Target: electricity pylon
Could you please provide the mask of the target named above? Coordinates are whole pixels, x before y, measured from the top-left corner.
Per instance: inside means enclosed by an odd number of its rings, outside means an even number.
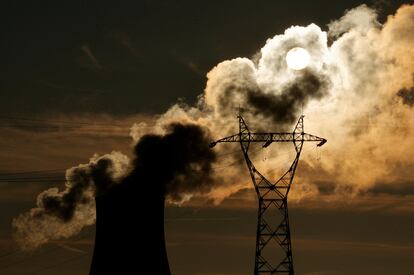
[[[319,147],[326,143],[327,140],[304,132],[303,114],[299,119],[293,132],[254,133],[250,132],[243,118],[239,114],[239,133],[216,141],[211,143],[209,147],[214,147],[217,143],[232,142],[239,142],[259,201],[254,273],[255,275],[264,274],[286,274],[293,275],[294,273],[288,213],[287,197],[292,183],[304,142],[318,142],[317,146]],[[267,147],[274,142],[292,142],[296,152],[296,156],[288,171],[283,174],[283,176],[273,183],[264,177],[255,167],[248,154],[249,147],[251,142],[261,142],[263,148]],[[277,247],[272,247],[272,244]]]

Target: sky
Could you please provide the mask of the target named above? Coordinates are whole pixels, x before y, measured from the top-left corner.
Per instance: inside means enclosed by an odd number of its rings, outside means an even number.
[[[93,249],[95,228],[91,219],[81,224],[80,232],[70,233],[68,238],[51,239],[30,252],[22,250],[13,236],[17,227],[12,226],[13,220],[35,207],[38,194],[52,187],[65,188],[65,169],[93,162],[104,154],[124,168],[123,155],[133,159],[133,146],[145,133],[166,134],[163,125],[172,121],[191,122],[209,129],[212,138],[216,139],[233,134],[236,129],[236,106],[241,102],[250,108],[246,113],[250,127],[258,129],[291,129],[301,110],[306,115],[305,131],[329,139],[325,147],[317,150],[313,144],[305,146],[292,189],[289,208],[295,269],[296,274],[408,274],[414,269],[413,168],[412,134],[414,55],[411,47],[414,12],[410,8],[402,9],[391,18],[405,1],[137,1],[128,5],[73,1],[69,4],[54,3],[34,4],[14,1],[3,5],[1,20],[1,45],[0,146],[0,274],[88,274]],[[252,274],[254,259],[257,202],[237,145],[221,148],[212,172],[216,181],[206,190],[190,190],[191,199],[182,203],[182,197],[170,196],[166,209],[166,235],[168,255],[172,274]],[[297,37],[315,59],[306,75],[291,74],[274,62]],[[290,163],[288,148],[272,145],[272,150],[253,154],[258,167],[274,176]],[[307,91],[307,86],[295,87],[294,83],[307,83],[315,75],[318,85],[315,93],[298,94],[302,101],[280,101],[278,96],[285,91]]]

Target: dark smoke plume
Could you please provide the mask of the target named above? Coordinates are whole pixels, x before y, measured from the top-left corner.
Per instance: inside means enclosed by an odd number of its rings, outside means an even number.
[[[212,173],[212,164],[216,159],[214,151],[209,149],[208,145],[211,139],[206,129],[194,124],[186,124],[174,123],[167,126],[167,133],[164,135],[145,135],[140,139],[135,147],[136,158],[134,161],[134,169],[130,176],[151,176],[154,180],[154,184],[160,184],[163,192],[174,200],[181,200],[183,194],[198,193],[209,191],[213,182]]]
[[[245,112],[254,116],[249,119],[257,125],[266,126],[270,124],[281,126],[291,126],[297,119],[299,112],[302,107],[306,107],[307,103],[312,100],[319,100],[328,94],[331,84],[330,77],[322,70],[318,71],[311,68],[293,73],[288,76],[281,76],[279,83],[274,83],[267,79],[273,79],[273,76],[266,72],[263,77],[266,81],[262,80],[257,76],[260,72],[256,65],[250,61],[245,59],[235,59],[237,60],[227,61],[221,63],[209,73],[209,79],[206,90],[206,99],[208,104],[214,107],[218,115],[218,119],[222,121],[223,117],[234,120],[234,110],[238,105],[247,111]]]
[[[403,104],[407,105],[411,107],[413,107],[414,105],[414,87],[410,87],[412,88],[404,88],[398,91],[397,94],[398,96],[402,98],[402,100]]]
[[[111,173],[113,166],[112,160],[108,159],[102,158],[94,165],[87,170],[80,168],[73,169],[70,175],[70,179],[73,184],[69,186],[67,190],[62,194],[46,194],[40,198],[40,204],[44,207],[44,212],[38,213],[41,215],[52,215],[57,217],[63,221],[66,222],[72,219],[75,211],[78,204],[85,204],[90,203],[91,197],[89,196],[85,196],[85,191],[93,185],[94,185],[97,194],[104,193],[114,182]]]
[[[150,188],[152,193],[158,193],[162,197],[167,197],[174,201],[182,201],[186,195],[205,193],[211,190],[213,181],[212,172],[212,164],[215,160],[214,151],[209,149],[208,145],[211,140],[207,130],[195,124],[185,124],[173,123],[166,126],[164,135],[149,134],[142,136],[135,147],[135,159],[130,168],[128,158],[120,153],[114,152],[105,156],[93,158],[89,164],[72,168],[67,171],[65,190],[60,191],[56,188],[52,188],[41,193],[37,199],[37,207],[17,217],[13,222],[16,238],[22,248],[29,250],[33,249],[51,240],[71,236],[77,233],[85,226],[95,223],[95,197],[110,196],[113,191],[117,192],[118,187],[134,185],[135,197],[144,195]]]
[[[301,107],[307,103],[311,99],[321,99],[327,92],[328,80],[319,75],[317,75],[309,71],[305,71],[296,81],[290,84],[282,90],[281,94],[266,93],[249,90],[247,95],[248,107],[249,105],[255,115],[260,115],[264,117],[270,117],[274,122],[279,124],[292,123],[296,120]]]
[[[208,191],[212,182],[211,166],[215,159],[214,152],[207,146],[211,140],[206,130],[194,124],[186,124],[173,123],[166,127],[167,133],[163,135],[148,134],[143,136],[135,146],[135,152],[136,158],[133,163],[134,166],[130,176],[151,176],[154,180],[152,184],[160,184],[165,195],[169,195],[173,200],[181,200],[183,194],[188,193]],[[94,165],[90,165],[90,169],[76,168],[71,171],[70,176],[71,184],[63,194],[46,194],[39,199],[45,211],[40,214],[53,215],[66,222],[72,219],[78,204],[85,204],[90,202],[91,197],[84,195],[85,191],[93,185],[97,196],[104,194],[114,183],[111,173],[113,166],[112,160],[105,158],[101,158]]]

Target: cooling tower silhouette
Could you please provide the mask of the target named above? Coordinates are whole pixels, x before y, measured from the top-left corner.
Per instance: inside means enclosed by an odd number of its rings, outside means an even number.
[[[170,273],[166,251],[164,232],[164,213],[165,195],[179,200],[184,193],[207,192],[212,188],[213,180],[211,176],[212,164],[216,158],[214,153],[208,146],[210,139],[209,132],[198,125],[173,123],[166,127],[166,133],[162,135],[149,134],[141,137],[135,147],[135,158],[132,164],[132,171],[121,183],[112,185],[108,190],[97,189],[96,202],[97,211],[96,236],[94,252],[90,274],[130,274],[169,275]]]
[[[90,271],[90,275],[115,274],[139,274],[170,275],[164,235],[164,193],[161,187],[153,182],[149,176],[138,176],[130,175],[120,185],[116,186],[106,193],[96,197],[96,206],[97,214],[95,247]]]

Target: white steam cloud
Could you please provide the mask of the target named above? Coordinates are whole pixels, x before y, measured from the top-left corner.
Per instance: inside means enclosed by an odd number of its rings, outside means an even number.
[[[217,138],[235,133],[237,107],[241,106],[246,110],[244,114],[251,128],[261,130],[291,129],[302,108],[307,118],[305,123],[307,131],[327,138],[329,142],[324,149],[324,157],[316,162],[309,154],[305,154],[301,163],[300,184],[293,187],[291,199],[310,198],[321,195],[322,190],[340,198],[359,194],[373,188],[378,184],[397,185],[410,179],[407,174],[414,166],[413,111],[410,107],[413,87],[414,63],[414,5],[404,5],[382,25],[377,20],[377,12],[365,5],[349,10],[341,19],[329,23],[327,32],[314,24],[290,27],[284,33],[269,39],[254,59],[238,58],[221,62],[206,75],[208,79],[205,91],[195,107],[178,104],[173,107],[157,121],[158,126],[173,121],[190,121],[207,126]],[[220,172],[227,181],[211,193],[212,198],[218,201],[249,185],[247,177],[240,177],[240,169],[245,169],[241,160],[240,164]],[[307,50],[312,58],[309,65],[304,71],[296,71],[288,68],[285,61],[286,52],[295,47],[301,47]],[[280,152],[269,152],[266,163],[258,165],[275,177],[282,169],[281,163],[287,163],[281,156]],[[140,135],[135,131],[135,139]]]

